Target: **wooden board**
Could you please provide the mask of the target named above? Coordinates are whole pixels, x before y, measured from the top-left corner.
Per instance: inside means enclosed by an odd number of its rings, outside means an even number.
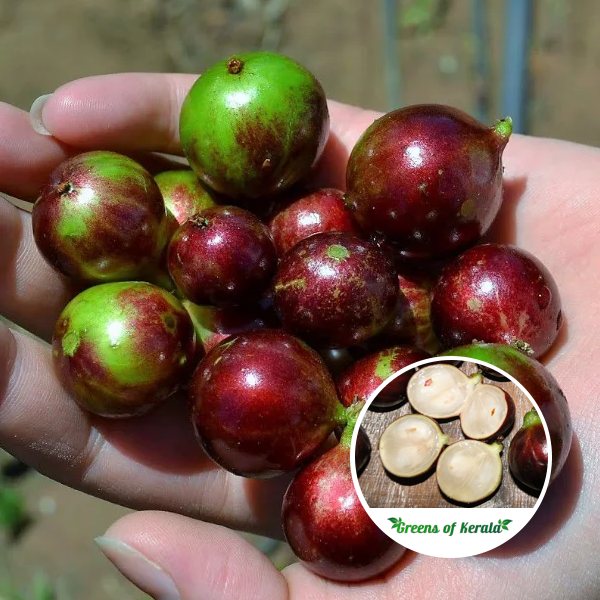
[[[410,481],[398,479],[386,472],[381,462],[378,451],[379,438],[387,426],[399,417],[413,412],[407,400],[402,405],[392,410],[384,412],[367,411],[362,424],[369,437],[372,447],[371,459],[359,478],[359,483],[366,501],[372,508],[381,507],[448,508],[465,506],[446,499],[441,493],[438,487],[435,472],[435,466],[425,475]],[[501,485],[493,495],[479,504],[473,505],[482,508],[503,507],[526,508],[534,506],[537,497],[518,485],[512,476],[508,467],[508,449],[512,439],[522,424],[524,414],[534,407],[522,391],[512,382],[499,383],[484,377],[484,382],[501,387],[510,394],[514,401],[516,410],[515,423],[503,441],[504,449],[501,456],[503,465],[503,477]],[[460,426],[460,419],[455,419],[440,423],[440,427],[450,438],[450,443],[464,439]],[[460,368],[468,375],[478,371],[477,364],[466,362]]]

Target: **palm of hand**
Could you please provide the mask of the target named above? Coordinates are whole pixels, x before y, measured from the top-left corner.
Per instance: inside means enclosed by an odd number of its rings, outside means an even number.
[[[600,487],[593,469],[599,443],[593,435],[592,422],[596,390],[600,388],[600,371],[593,363],[600,328],[595,319],[600,307],[600,251],[595,244],[600,237],[600,203],[594,201],[600,183],[600,151],[569,143],[514,136],[505,153],[506,201],[490,239],[518,244],[538,256],[554,275],[562,295],[566,325],[547,363],[569,398],[577,438],[565,471],[551,489],[536,517],[524,531],[499,550],[475,559],[452,561],[409,555],[381,580],[351,587],[325,582],[296,564],[283,572],[292,598],[402,597],[455,596],[460,588],[463,597],[525,596],[539,598],[542,590],[560,589],[563,597],[591,597],[597,565],[598,539],[589,525],[600,511],[594,501]],[[252,481],[231,476],[204,458],[195,441],[183,401],[175,401],[139,420],[108,422],[85,415],[65,395],[54,376],[48,347],[26,335],[0,327],[0,400],[0,442],[9,451],[51,477],[79,489],[132,507],[163,509],[234,527],[279,536],[279,505],[288,480]],[[132,76],[93,78],[64,86],[47,105],[43,118],[56,137],[44,137],[32,132],[26,113],[0,103],[0,191],[32,201],[41,182],[62,159],[76,149],[106,148],[132,152],[177,152],[176,121],[179,105],[192,80],[187,76]],[[51,334],[54,320],[74,290],[45,264],[32,241],[30,216],[4,201],[0,202],[0,313],[46,340]],[[348,150],[377,114],[331,103],[333,136],[316,177],[323,183],[341,186]],[[282,575],[274,569],[268,575],[279,588]]]

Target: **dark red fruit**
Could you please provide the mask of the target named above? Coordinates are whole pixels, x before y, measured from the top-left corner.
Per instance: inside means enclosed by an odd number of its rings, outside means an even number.
[[[254,215],[240,208],[231,206],[217,206],[202,211],[181,225],[171,240],[168,251],[168,268],[174,282],[185,297],[196,304],[211,304],[219,306],[231,306],[258,299],[266,289],[276,268],[277,258],[268,228]]]
[[[431,292],[433,285],[432,279],[425,275],[407,274],[399,274],[398,278],[399,286],[399,293],[395,313],[393,318],[380,334],[368,342],[369,346],[381,348],[399,344],[413,346],[424,350],[430,353],[436,353],[440,348],[440,344],[433,331],[431,320]]]
[[[507,118],[489,129],[462,111],[442,105],[415,105],[390,112],[374,122],[365,132],[352,151],[347,168],[347,201],[361,227],[368,233],[381,234],[391,242],[408,258],[418,259],[438,257],[455,252],[476,242],[488,229],[500,208],[502,196],[502,154],[512,130],[511,120]]]
[[[451,347],[476,341],[509,344],[536,357],[543,355],[552,345],[562,324],[561,303],[557,286],[552,276],[540,261],[529,253],[510,245],[486,244],[468,250],[444,269],[433,291],[432,308],[432,319],[435,331],[444,347]]]
[[[370,460],[371,450],[371,442],[365,430],[360,426],[355,449],[355,458],[357,474],[359,474],[366,466]]]
[[[375,525],[360,502],[352,481],[350,465],[350,444],[352,436],[352,427],[346,428],[339,444],[315,460],[297,474],[287,490],[283,503],[282,520],[286,539],[294,552],[307,568],[324,577],[338,581],[350,582],[366,580],[384,572],[397,562],[404,553],[406,548],[396,543]]]
[[[458,356],[482,360],[506,372],[517,380],[531,395],[537,404],[546,422],[549,432],[553,459],[552,463],[551,482],[557,477],[565,463],[571,447],[572,437],[572,425],[570,413],[566,398],[558,384],[550,372],[538,361],[527,356],[518,350],[509,346],[497,344],[473,344],[447,350],[441,355],[448,356]]]
[[[334,377],[337,376],[346,370],[349,366],[355,362],[355,357],[350,353],[348,349],[342,348],[325,348],[319,350],[319,353],[323,359],[327,367]]]
[[[268,315],[263,313],[262,309],[258,306],[228,307],[200,306],[184,300],[183,304],[192,319],[197,336],[198,344],[202,346],[204,353],[208,353],[215,346],[229,337],[256,330],[268,328],[274,325]]]
[[[416,348],[404,346],[395,346],[364,357],[359,360],[341,375],[337,383],[340,400],[344,406],[349,406],[356,401],[366,402],[380,385],[393,374],[410,365],[431,356],[428,352]],[[408,371],[391,382],[379,393],[371,406],[382,407],[393,406],[405,399],[406,387],[412,372]]]
[[[545,481],[548,465],[548,448],[546,435],[540,418],[536,411],[532,410],[525,415],[522,427],[513,438],[510,446],[508,458],[510,470],[516,479],[526,486],[538,491],[542,489]]]
[[[317,346],[332,347],[344,347],[359,344],[380,332],[392,317],[398,294],[397,278],[391,261],[372,244],[346,233],[322,233],[310,237],[300,242],[285,255],[280,264],[274,282],[274,306],[285,328],[306,339]]]
[[[295,469],[312,456],[335,428],[345,422],[344,410],[338,400],[332,379],[318,354],[301,341],[282,331],[263,330],[246,333],[223,342],[217,346],[201,361],[194,374],[189,387],[190,402],[193,408],[193,420],[200,443],[212,459],[226,469],[238,475],[263,478],[275,476]]]
[[[358,234],[358,229],[352,214],[345,206],[343,192],[335,189],[322,189],[303,196],[279,209],[270,223],[270,228],[277,251],[280,257],[301,240],[317,233],[336,231]]]
[[[105,150],[80,154],[65,161],[56,168],[42,187],[32,213],[33,234],[41,254],[60,273],[80,281],[97,283],[133,279],[157,279],[156,270],[167,241],[168,231],[167,213],[159,188],[150,174],[140,165],[128,157]]]

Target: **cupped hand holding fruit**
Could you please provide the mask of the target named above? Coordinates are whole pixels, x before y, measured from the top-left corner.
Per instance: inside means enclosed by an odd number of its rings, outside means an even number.
[[[538,257],[552,273],[560,289],[567,324],[558,349],[546,362],[568,396],[578,438],[590,468],[583,471],[583,490],[580,496],[581,461],[577,444],[558,482],[551,488],[533,524],[498,552],[506,557],[500,562],[484,557],[462,561],[443,561],[417,555],[403,570],[403,562],[385,577],[354,588],[328,583],[296,564],[280,574],[264,557],[227,529],[162,513],[139,513],[120,521],[106,534],[137,549],[174,580],[180,597],[186,600],[210,581],[212,597],[313,598],[323,595],[342,599],[363,598],[366,594],[421,598],[444,595],[490,596],[490,590],[503,590],[503,596],[540,598],[541,590],[559,590],[562,598],[580,598],[592,589],[598,569],[598,537],[590,525],[600,514],[595,498],[600,490],[591,468],[599,443],[588,415],[594,414],[600,371],[592,364],[599,334],[596,316],[599,306],[597,224],[600,218],[593,191],[600,187],[600,151],[563,142],[514,137],[504,153],[507,183],[505,205],[489,236],[493,241],[515,242]],[[0,376],[0,437],[3,447],[48,475],[79,489],[137,508],[163,509],[230,526],[278,535],[281,501],[287,480],[253,481],[227,474],[199,454],[184,404],[173,402],[133,422],[108,422],[89,416],[71,402],[54,376],[49,348],[25,333],[0,328],[0,364],[6,365]],[[124,153],[180,152],[176,121],[181,100],[196,78],[190,76],[116,75],[78,81],[64,86],[44,105],[44,124],[56,137],[43,137],[33,132],[25,112],[0,104],[0,190],[31,202],[52,170],[71,153],[101,147]],[[58,315],[75,290],[44,263],[32,241],[30,216],[3,201],[0,210],[0,312],[22,327],[48,340]],[[377,115],[331,102],[332,132],[340,143],[327,147],[315,174],[319,184],[343,188],[346,156],[340,156],[340,146],[348,151]],[[117,562],[118,543],[107,548]],[[156,585],[145,580],[147,590],[158,595]]]

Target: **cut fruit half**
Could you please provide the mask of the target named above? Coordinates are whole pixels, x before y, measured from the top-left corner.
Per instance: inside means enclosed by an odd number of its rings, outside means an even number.
[[[474,388],[469,400],[460,415],[461,427],[465,436],[477,440],[486,440],[500,435],[513,425],[515,416],[515,406],[513,400],[503,389],[490,385],[483,384]]]
[[[503,448],[502,443],[487,444],[474,440],[462,440],[449,446],[443,451],[438,460],[436,472],[439,489],[450,499],[467,504],[471,504],[487,498],[497,490],[502,480],[502,465],[500,454]]]
[[[384,431],[379,441],[379,454],[384,468],[390,473],[398,477],[407,478],[417,477],[428,471],[438,457],[443,447],[448,443],[449,439],[434,420],[422,415],[410,414],[393,421]]]
[[[479,440],[490,440],[503,434],[514,424],[515,406],[509,394],[494,385],[484,384],[482,375],[478,373],[468,376],[456,367],[442,363],[425,366],[412,376],[407,387],[407,398],[415,411],[432,418],[444,419],[460,416],[462,430],[466,437]]]
[[[482,375],[477,373],[469,377],[456,367],[441,363],[436,363],[418,370],[410,379],[407,388],[407,396],[412,407],[418,412],[432,418],[450,418],[458,416],[462,411],[466,404],[473,388],[482,381]]]

